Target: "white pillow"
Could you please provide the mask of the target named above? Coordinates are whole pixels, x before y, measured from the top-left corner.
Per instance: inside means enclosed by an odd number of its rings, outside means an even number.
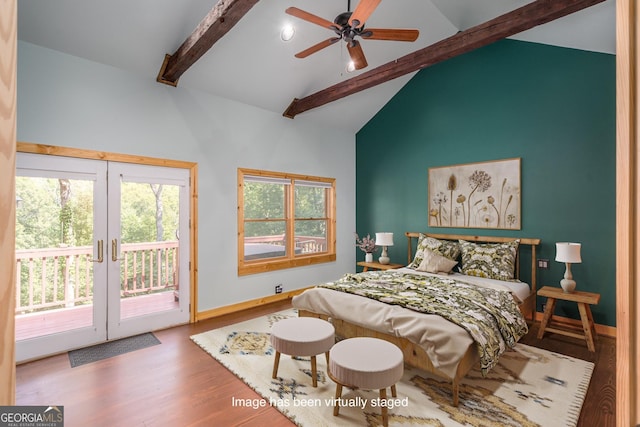
[[[424,271],[432,273],[450,273],[453,268],[457,263],[457,262],[439,254],[429,250],[424,250],[423,255],[424,257],[417,269],[419,271]]]

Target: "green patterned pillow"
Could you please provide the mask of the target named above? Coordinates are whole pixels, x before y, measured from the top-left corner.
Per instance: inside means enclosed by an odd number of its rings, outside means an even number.
[[[479,244],[460,240],[462,255],[461,269],[463,274],[500,280],[510,280],[514,278],[515,264],[517,249],[519,244],[519,240],[503,243],[494,243]]]
[[[452,260],[456,261],[460,255],[460,246],[458,242],[445,240],[441,240],[421,234],[420,234],[415,256],[408,268],[418,269],[423,260],[425,250],[429,250]]]

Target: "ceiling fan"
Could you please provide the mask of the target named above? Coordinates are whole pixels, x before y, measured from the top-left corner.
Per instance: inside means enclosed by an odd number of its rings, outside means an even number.
[[[348,52],[356,70],[364,68],[368,65],[360,43],[355,37],[373,40],[406,41],[411,42],[417,39],[420,31],[413,29],[397,29],[365,28],[365,22],[382,0],[361,0],[353,12],[350,11],[350,0],[348,0],[348,11],[340,14],[332,22],[295,7],[288,7],[285,13],[334,31],[337,35],[314,45],[296,54],[296,58],[304,58],[341,40],[346,42]]]

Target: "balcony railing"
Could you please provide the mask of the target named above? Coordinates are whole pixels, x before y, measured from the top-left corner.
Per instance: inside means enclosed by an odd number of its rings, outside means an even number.
[[[324,237],[304,236],[296,236],[296,241],[295,245],[296,253],[306,254],[322,252],[326,251],[326,240]],[[268,236],[245,237],[244,244],[268,244],[281,246],[285,245],[285,235],[270,235]]]
[[[49,248],[26,250],[16,250],[16,315],[55,308],[70,307],[91,302],[93,297],[93,249],[90,245],[81,247]],[[121,296],[125,297],[173,289],[178,290],[179,266],[177,241],[132,243],[121,245],[121,270],[120,274]],[[103,262],[111,262],[106,252]]]

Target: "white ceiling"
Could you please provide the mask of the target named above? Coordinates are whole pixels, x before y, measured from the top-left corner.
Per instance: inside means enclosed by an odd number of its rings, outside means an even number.
[[[282,114],[293,99],[304,97],[357,74],[344,71],[349,56],[342,41],[304,59],[295,59],[294,54],[334,35],[331,31],[285,14],[286,7],[294,6],[332,21],[338,14],[347,10],[347,0],[264,0],[258,2],[235,27],[180,78],[178,86],[200,90]],[[18,5],[18,36],[20,40],[126,70],[155,80],[166,53],[173,54],[215,4],[217,0],[19,0]],[[369,65],[366,71],[526,4],[528,0],[387,0],[382,2],[369,18],[366,26],[374,28],[418,28],[420,37],[414,43],[365,40],[361,42]],[[515,39],[606,53],[615,53],[615,0],[609,0],[585,10],[516,35]],[[356,132],[412,77],[408,75],[298,115],[294,120],[307,120]],[[280,41],[280,29],[286,23],[292,23],[297,31],[292,41]],[[354,0],[351,9],[356,8],[358,0]]]

